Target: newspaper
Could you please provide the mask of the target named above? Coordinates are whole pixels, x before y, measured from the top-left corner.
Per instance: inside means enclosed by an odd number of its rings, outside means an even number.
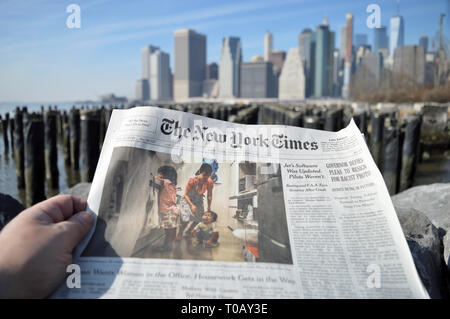
[[[84,241],[76,249],[74,262],[81,268],[80,288],[71,288],[66,282],[53,294],[57,298],[428,298],[417,272],[383,179],[368,150],[364,138],[353,121],[337,133],[285,126],[245,125],[216,120],[173,110],[151,107],[137,107],[126,110],[114,110],[110,122],[88,198],[88,208],[96,217],[96,225]]]

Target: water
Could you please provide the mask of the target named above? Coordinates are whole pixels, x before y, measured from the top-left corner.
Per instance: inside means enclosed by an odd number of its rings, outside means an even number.
[[[0,193],[7,194],[17,199],[25,205],[25,191],[17,189],[17,180],[15,164],[12,150],[10,145],[8,154],[4,154],[4,148],[3,137],[1,137],[2,141],[0,143]],[[68,188],[71,187],[80,181],[79,172],[75,172],[68,167],[65,166],[62,145],[58,142],[58,159],[57,163],[59,174],[59,189],[48,189],[46,184],[46,193],[47,197],[51,197]]]
[[[9,152],[5,155],[5,148],[2,134],[0,134],[0,193],[7,194],[17,199],[25,205],[25,191],[17,189],[17,178],[13,152],[11,144],[11,138],[8,127]],[[57,163],[59,174],[59,189],[48,189],[46,184],[46,193],[47,197],[51,197],[68,188],[71,187],[80,181],[80,177],[79,172],[75,172],[68,167],[65,167],[63,149],[60,139],[58,142],[58,163]],[[50,104],[52,106],[57,105],[59,110],[70,110],[74,104],[78,109],[81,105],[92,106],[95,104],[77,103],[70,102],[45,104],[39,103],[6,103],[0,102],[0,113],[3,117],[5,113],[10,112],[10,117],[14,117],[11,112],[15,110],[16,106],[27,106],[29,112],[40,112],[42,104],[47,109]]]

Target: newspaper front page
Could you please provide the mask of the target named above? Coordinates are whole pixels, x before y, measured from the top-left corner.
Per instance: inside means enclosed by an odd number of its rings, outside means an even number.
[[[88,199],[88,209],[96,215],[96,225],[87,237],[77,248],[75,262],[81,268],[81,288],[68,288],[65,282],[54,294],[54,298],[429,298],[420,280],[382,177],[369,152],[363,137],[353,121],[338,133],[284,126],[242,125],[156,107],[137,107],[126,110],[114,110],[110,122]]]

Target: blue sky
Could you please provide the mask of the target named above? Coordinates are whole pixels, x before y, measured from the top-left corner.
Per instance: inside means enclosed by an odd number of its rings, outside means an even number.
[[[100,95],[113,92],[118,95],[134,98],[136,81],[141,75],[141,48],[148,44],[156,45],[170,54],[173,70],[173,31],[180,28],[189,27],[207,35],[207,62],[219,62],[222,37],[239,36],[242,40],[244,60],[250,60],[253,55],[262,55],[264,32],[271,31],[274,37],[274,49],[288,50],[297,45],[297,34],[307,27],[314,28],[327,16],[332,30],[336,32],[336,47],[339,42],[339,27],[345,24],[345,13],[352,12],[355,18],[355,33],[367,33],[372,44],[374,31],[366,27],[366,6],[374,2],[381,7],[382,25],[389,26],[389,18],[395,14],[397,5],[395,0],[229,0],[225,1],[200,0],[124,1],[104,0],[82,1],[78,0],[64,1],[14,0],[0,2],[0,101],[47,102],[97,99]],[[400,4],[400,13],[405,17],[405,44],[416,44],[421,34],[433,37],[437,31],[440,12],[450,13],[448,7],[449,0],[402,0]],[[81,8],[81,29],[68,29],[66,25],[66,6],[76,2]],[[445,26],[446,38],[450,37],[448,19]]]

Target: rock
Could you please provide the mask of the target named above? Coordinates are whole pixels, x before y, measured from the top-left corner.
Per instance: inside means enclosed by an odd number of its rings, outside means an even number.
[[[412,208],[396,208],[397,214],[419,275],[431,298],[448,298],[448,290],[446,269],[442,254],[442,243],[437,229],[423,213]]]
[[[440,183],[414,187],[392,197],[392,200],[395,208],[413,208],[425,214],[438,229],[440,237],[443,243],[443,250],[444,259],[450,272],[449,258],[450,260],[450,183]]]
[[[449,298],[449,273],[447,268],[450,245],[449,221],[450,203],[450,184],[433,184],[431,185],[415,187],[401,193],[392,197],[393,203],[420,277],[431,298]]]
[[[25,209],[21,203],[12,197],[8,195],[0,193],[0,230],[10,221],[22,211]]]
[[[77,184],[71,188],[65,190],[60,193],[62,194],[68,194],[87,200],[87,196],[88,197],[91,185],[91,183],[79,183]]]

